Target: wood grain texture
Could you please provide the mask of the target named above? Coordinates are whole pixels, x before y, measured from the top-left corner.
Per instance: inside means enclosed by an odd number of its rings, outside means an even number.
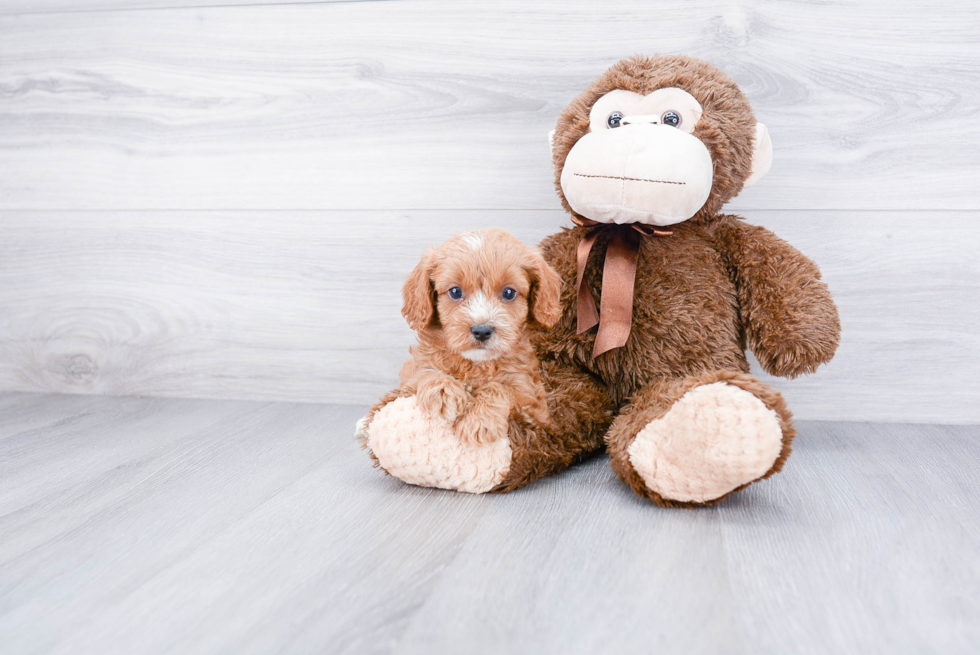
[[[412,336],[399,318],[399,285],[424,247],[464,228],[499,225],[534,243],[566,221],[555,198],[545,135],[568,100],[610,63],[633,52],[683,52],[711,59],[740,82],[776,141],[774,172],[730,207],[773,229],[820,262],[843,311],[844,340],[836,360],[812,378],[775,382],[801,418],[941,422],[980,422],[978,239],[980,200],[980,7],[957,0],[927,10],[912,1],[801,2],[695,0],[687,3],[620,2],[614,9],[586,2],[281,2],[166,0],[0,1],[0,389],[368,403],[391,385]]]
[[[303,5],[326,4],[337,2],[392,2],[404,0],[83,0],[0,0],[0,15],[21,15],[63,13],[121,11],[162,10],[251,6],[286,5]]]
[[[785,471],[717,506],[697,511],[660,509],[630,494],[602,457],[508,495],[475,496],[411,487],[376,471],[350,438],[351,424],[366,408],[298,404],[7,394],[0,397],[0,641],[5,652],[20,653],[328,653],[716,653],[966,654],[980,647],[980,576],[975,565],[980,513],[972,500],[979,492],[980,427],[804,423]],[[5,428],[32,415],[34,427]]]
[[[802,2],[700,0],[680,3],[617,2],[614,12],[600,2],[507,2],[368,2],[171,9],[164,11],[77,12],[0,17],[0,208],[7,209],[550,209],[556,207],[546,138],[561,108],[609,64],[632,53],[681,52],[713,60],[740,83],[773,136],[776,162],[768,178],[735,201],[738,209],[980,209],[976,182],[980,174],[980,4],[959,0],[928,7],[912,1]]]
[[[0,241],[0,389],[82,393],[371,403],[394,384],[414,336],[400,316],[401,282],[429,244],[438,243],[461,229],[497,225],[533,244],[567,222],[562,211],[461,211],[361,212],[7,212]],[[766,226],[812,257],[820,266],[842,312],[843,342],[834,361],[816,374],[793,381],[772,379],[799,418],[963,423],[980,422],[980,288],[979,238],[976,213],[754,212],[750,221]]]

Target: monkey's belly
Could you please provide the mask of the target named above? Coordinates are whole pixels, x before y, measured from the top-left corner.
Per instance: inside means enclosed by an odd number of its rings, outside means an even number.
[[[739,340],[738,327],[734,316],[719,314],[713,316],[714,329],[709,330],[698,324],[686,324],[668,314],[662,318],[634,324],[626,346],[603,355],[598,359],[586,363],[606,384],[617,402],[623,403],[647,384],[667,378],[680,378],[698,374],[705,371],[722,369],[748,372],[749,366]]]

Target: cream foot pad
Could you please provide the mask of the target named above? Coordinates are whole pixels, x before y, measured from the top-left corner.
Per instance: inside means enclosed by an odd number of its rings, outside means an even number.
[[[512,455],[509,439],[505,438],[483,446],[463,444],[457,439],[449,422],[439,417],[433,417],[423,412],[417,405],[414,397],[396,399],[377,412],[367,431],[367,443],[382,467],[389,473],[407,483],[420,486],[448,489],[471,493],[484,493],[498,485],[509,469]]]
[[[630,462],[649,488],[667,499],[685,502],[706,502],[720,497],[742,485],[757,479],[768,471],[780,454],[782,447],[782,433],[777,414],[751,393],[721,381],[691,389],[661,418],[650,422],[639,433],[629,449]]]

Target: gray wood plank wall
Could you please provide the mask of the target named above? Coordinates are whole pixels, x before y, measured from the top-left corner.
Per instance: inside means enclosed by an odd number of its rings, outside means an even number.
[[[186,0],[0,0],[0,389],[368,403],[392,383],[412,336],[398,315],[400,281],[426,246],[464,228],[499,224],[531,243],[567,223],[554,193],[546,135],[566,102],[613,61],[636,52],[687,53],[713,61],[739,81],[774,137],[773,172],[729,207],[778,233],[818,261],[841,307],[845,338],[835,362],[808,379],[776,382],[800,417],[813,419],[952,422],[980,422],[980,148],[980,6],[967,0],[930,5],[908,2],[617,2],[422,2],[230,3]]]
[[[3,0],[0,4],[0,15],[23,15],[49,13],[142,10],[163,10],[179,8],[208,8],[242,6],[277,5],[295,5],[326,4],[334,2],[365,2],[382,1],[387,2],[400,0],[87,0],[80,2],[76,0]]]

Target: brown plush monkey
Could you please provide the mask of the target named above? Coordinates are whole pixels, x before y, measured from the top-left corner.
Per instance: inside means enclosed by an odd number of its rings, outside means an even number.
[[[815,264],[770,232],[719,212],[726,202],[766,173],[771,161],[771,141],[735,82],[708,63],[683,56],[635,57],[619,61],[569,104],[551,136],[558,194],[577,226],[546,238],[540,247],[546,259],[563,279],[562,316],[554,328],[537,332],[535,340],[552,418],[546,429],[512,417],[508,437],[476,448],[454,439],[451,430],[405,397],[382,408],[358,430],[379,462],[398,462],[399,477],[414,483],[477,492],[514,490],[542,476],[554,474],[605,446],[616,474],[640,495],[666,506],[707,505],[779,470],[789,454],[794,431],[783,397],[750,374],[744,347],[750,346],[768,373],[789,377],[811,372],[834,356],[840,329],[836,308]]]

